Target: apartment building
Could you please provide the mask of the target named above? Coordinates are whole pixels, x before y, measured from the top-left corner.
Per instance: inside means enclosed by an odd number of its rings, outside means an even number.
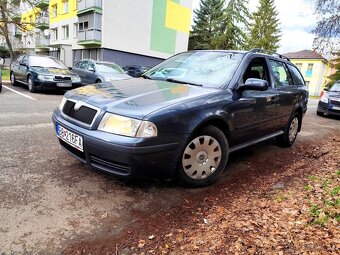
[[[327,77],[330,75],[331,69],[329,63],[329,61],[322,56],[316,52],[311,50],[304,50],[300,51],[287,53],[283,55],[290,58],[291,62],[295,64],[299,69],[304,78],[309,91],[310,95],[315,96],[319,96],[321,91],[328,81]]]
[[[22,41],[26,50],[34,51],[40,54],[48,54],[60,58],[66,65],[71,66],[77,61],[84,58],[107,61],[113,61],[121,65],[134,64],[139,64],[147,66],[153,66],[163,60],[176,53],[187,50],[192,12],[192,0],[59,0],[37,0],[33,9],[23,8],[21,20],[27,23],[35,23],[35,27],[28,25],[22,37]]]

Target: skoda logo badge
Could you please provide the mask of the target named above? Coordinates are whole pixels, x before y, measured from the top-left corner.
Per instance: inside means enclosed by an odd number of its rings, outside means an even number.
[[[77,101],[75,105],[74,106],[74,110],[76,111],[80,109],[83,104],[81,101]]]

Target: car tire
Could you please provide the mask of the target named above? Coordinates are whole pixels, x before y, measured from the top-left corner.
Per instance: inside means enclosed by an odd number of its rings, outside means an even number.
[[[11,85],[13,86],[17,86],[18,84],[16,80],[15,76],[13,72],[11,72],[10,77]]]
[[[320,111],[317,111],[317,115],[320,116],[324,116],[324,113]]]
[[[228,142],[223,132],[215,126],[207,126],[199,131],[192,137],[190,139],[182,152],[177,171],[179,179],[183,184],[195,187],[199,187],[206,186],[215,182],[226,166],[228,160],[229,150]]]
[[[29,92],[34,93],[36,92],[36,88],[34,82],[32,78],[32,76],[28,76],[27,81],[28,88]]]
[[[296,139],[297,135],[299,131],[299,127],[301,124],[301,119],[298,113],[296,111],[289,120],[289,121],[285,129],[283,134],[277,137],[277,144],[283,147],[291,147],[294,143]]]
[[[98,81],[97,79],[95,83],[102,83],[102,81],[98,79]]]

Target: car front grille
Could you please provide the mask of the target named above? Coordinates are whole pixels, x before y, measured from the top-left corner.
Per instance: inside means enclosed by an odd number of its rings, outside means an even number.
[[[56,81],[70,81],[73,79],[69,76],[55,76],[54,79]]]
[[[97,110],[84,105],[82,106],[77,110],[76,111],[74,107],[76,103],[72,101],[68,100],[67,100],[63,108],[63,113],[69,117],[86,124],[91,125],[98,111]]]
[[[334,105],[340,106],[340,101],[332,100],[330,100],[330,102],[333,106]],[[340,99],[339,98],[339,100],[340,100]]]

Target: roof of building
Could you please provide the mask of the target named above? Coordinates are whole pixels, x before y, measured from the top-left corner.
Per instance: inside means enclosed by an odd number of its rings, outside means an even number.
[[[301,50],[303,51],[291,52],[283,54],[285,56],[291,59],[318,59],[322,60],[327,61],[323,56],[314,51],[310,50]]]

